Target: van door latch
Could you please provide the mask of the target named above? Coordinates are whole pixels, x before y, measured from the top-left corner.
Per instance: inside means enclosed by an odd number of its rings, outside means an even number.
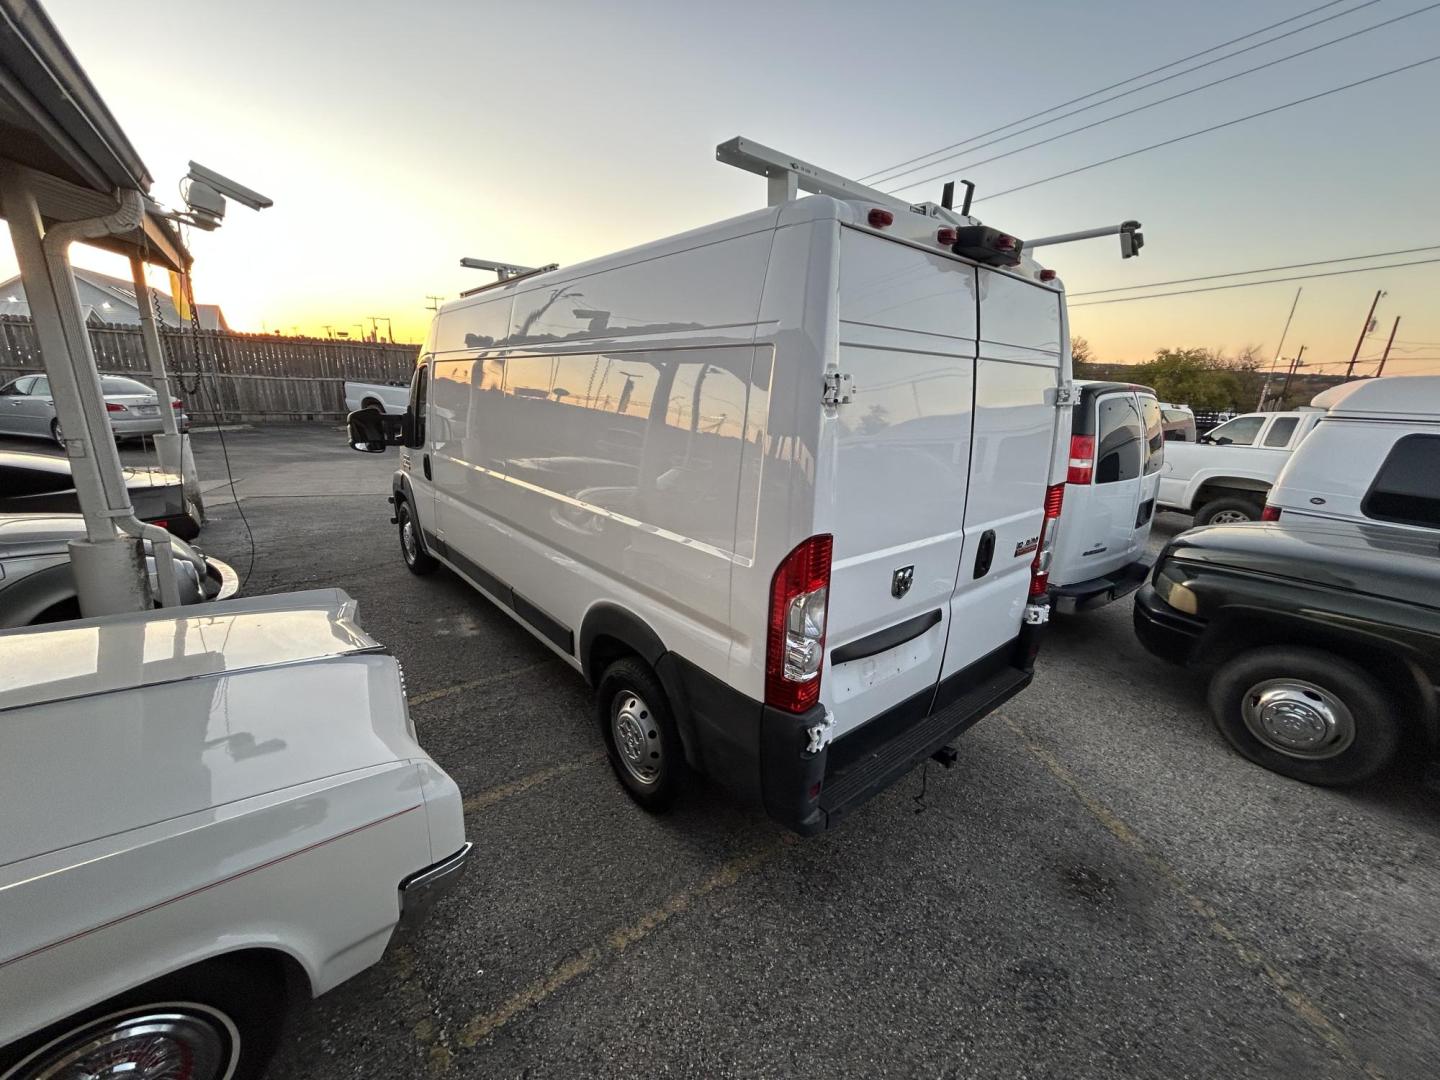
[[[829,371],[824,374],[824,389],[822,399],[823,405],[831,407],[850,403],[853,399],[854,388],[852,376],[843,372]]]
[[[817,754],[827,746],[831,739],[835,721],[833,714],[826,708],[822,723],[810,727],[806,730],[809,740],[805,751],[810,754]]]
[[[1080,403],[1080,390],[1072,383],[1067,383],[1054,388],[1054,404],[1057,408],[1072,407]]]

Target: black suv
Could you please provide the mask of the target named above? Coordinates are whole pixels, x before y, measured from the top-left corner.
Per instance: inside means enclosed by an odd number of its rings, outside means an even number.
[[[1291,521],[1200,528],[1176,537],[1159,556],[1151,580],[1137,595],[1133,621],[1141,642],[1154,654],[1176,663],[1213,669],[1207,694],[1214,721],[1227,740],[1245,757],[1283,775],[1322,786],[1355,783],[1377,774],[1409,747],[1433,758],[1440,744],[1437,685],[1440,681],[1440,547],[1433,538],[1364,525],[1298,518]]]

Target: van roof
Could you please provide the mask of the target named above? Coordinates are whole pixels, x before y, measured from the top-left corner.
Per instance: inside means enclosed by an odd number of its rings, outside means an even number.
[[[1312,400],[1312,406],[1328,410],[1331,415],[1343,416],[1366,415],[1381,415],[1389,417],[1416,417],[1434,420],[1440,417],[1440,375],[1427,376],[1395,376],[1361,379],[1335,386],[1316,395]]]
[[[1129,391],[1156,396],[1156,392],[1153,388],[1139,384],[1123,382],[1098,380],[1075,380],[1074,385],[1081,389],[1082,393],[1089,396],[1093,396],[1102,393],[1116,391]]]

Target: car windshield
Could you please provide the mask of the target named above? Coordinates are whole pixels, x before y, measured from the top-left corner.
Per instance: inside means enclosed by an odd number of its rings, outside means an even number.
[[[102,376],[101,380],[102,392],[107,395],[151,395],[155,392],[149,387],[139,381],[119,376]]]

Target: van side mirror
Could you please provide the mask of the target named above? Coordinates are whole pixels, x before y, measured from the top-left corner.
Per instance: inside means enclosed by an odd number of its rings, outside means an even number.
[[[351,448],[359,452],[384,453],[387,447],[404,444],[404,415],[383,414],[371,407],[350,413],[347,419],[348,437]]]

